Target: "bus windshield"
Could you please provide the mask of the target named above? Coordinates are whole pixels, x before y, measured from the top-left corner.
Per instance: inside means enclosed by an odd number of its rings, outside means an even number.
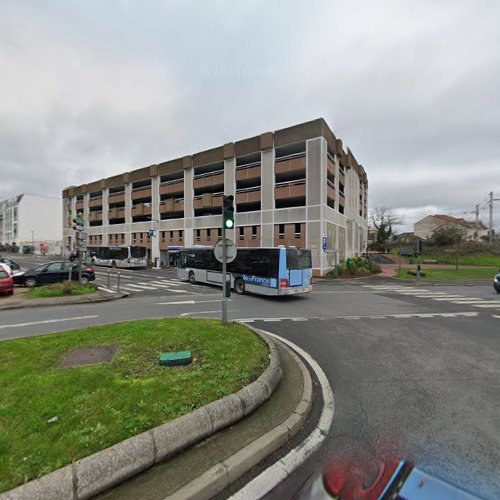
[[[307,269],[312,267],[311,258],[311,252],[307,250],[293,249],[286,249],[287,269]]]
[[[144,258],[146,255],[146,247],[132,246],[130,248],[131,257],[134,258]]]

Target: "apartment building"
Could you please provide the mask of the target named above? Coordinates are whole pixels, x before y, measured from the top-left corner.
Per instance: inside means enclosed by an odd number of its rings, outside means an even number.
[[[0,245],[15,246],[22,252],[27,251],[38,253],[57,254],[61,253],[63,230],[62,232],[61,200],[58,198],[34,194],[22,194],[0,201]]]
[[[368,181],[365,170],[356,160],[352,152],[337,139],[324,120],[320,119],[226,144],[215,148],[82,185],[69,187],[63,191],[64,220],[64,242],[71,247],[76,243],[70,220],[78,213],[83,213],[89,246],[137,245],[147,247],[150,261],[168,265],[180,247],[198,245],[214,245],[221,236],[221,209],[224,195],[233,195],[235,199],[235,227],[228,235],[240,247],[276,247],[281,245],[312,249],[314,274],[322,275],[343,259],[365,252],[367,242],[367,203]]]

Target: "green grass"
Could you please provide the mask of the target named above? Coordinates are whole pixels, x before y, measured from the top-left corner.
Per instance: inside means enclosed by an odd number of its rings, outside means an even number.
[[[458,280],[493,279],[498,270],[496,267],[488,268],[459,268],[458,271],[454,269],[427,269],[424,264],[422,271],[427,275],[420,279],[433,280]],[[402,268],[400,275],[399,272],[393,277],[403,279],[416,279],[416,277],[408,274],[409,268]],[[410,269],[416,271],[416,265]]]
[[[30,299],[39,298],[61,297],[75,295],[82,295],[95,293],[97,290],[96,286],[92,284],[85,286],[80,286],[74,282],[69,286],[69,282],[64,282],[29,289],[25,295],[25,297]]]
[[[175,318],[171,319],[138,321],[76,330],[65,333],[0,342],[0,492],[7,490],[182,415],[238,390],[258,377],[268,364],[268,349],[264,342],[244,326],[235,324],[223,325],[217,320]],[[59,364],[74,347],[120,344],[112,362],[88,366],[60,368]],[[159,366],[158,359],[161,352],[192,350],[194,363],[190,366],[170,368]],[[58,423],[48,424],[48,419],[58,416]]]
[[[491,266],[500,269],[500,256],[490,253],[480,253],[482,254],[462,255],[458,257],[458,265],[483,266]],[[427,260],[436,260],[438,264],[456,264],[457,258],[454,252],[446,253],[431,253],[425,254],[420,257],[420,261]],[[403,257],[404,261],[408,262],[409,258],[407,257]],[[413,257],[414,262],[416,262],[416,257]]]

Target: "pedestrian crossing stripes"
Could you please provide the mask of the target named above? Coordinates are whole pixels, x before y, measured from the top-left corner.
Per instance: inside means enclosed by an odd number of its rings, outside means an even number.
[[[407,296],[411,296],[417,298],[426,298],[437,301],[447,302],[459,305],[464,305],[486,309],[498,309],[500,312],[500,301],[475,297],[471,297],[443,292],[435,291],[414,287],[407,287],[383,285],[363,285],[364,288],[370,288],[375,291],[386,292],[392,292]]]
[[[120,276],[120,291],[132,293],[141,293],[150,291],[167,292],[174,294],[196,295],[198,293],[193,288],[199,288],[199,285],[194,285],[176,278],[164,279],[156,276],[152,279],[145,281],[144,276],[138,276],[133,280],[129,277]],[[114,274],[112,275],[108,285],[108,277],[106,273],[97,273],[95,281],[101,290],[110,293],[116,292],[117,282],[117,276]],[[142,278],[143,281],[137,281]]]
[[[289,321],[298,322],[314,320],[334,320],[332,319],[351,321],[371,319],[408,319],[413,318],[417,319],[424,318],[437,318],[441,317],[448,318],[471,317],[475,317],[479,316],[479,313],[474,311],[467,311],[465,312],[450,312],[428,313],[412,313],[396,314],[374,315],[361,316],[363,315],[318,317],[306,318],[301,317],[293,318],[256,318],[238,319],[238,321],[243,323],[266,322],[274,322]]]

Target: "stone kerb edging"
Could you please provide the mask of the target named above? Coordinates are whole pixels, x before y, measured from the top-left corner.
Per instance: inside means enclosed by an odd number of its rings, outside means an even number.
[[[237,392],[209,404],[190,413],[119,443],[4,493],[0,495],[0,500],[79,500],[86,499],[98,494],[167,458],[246,416],[267,401],[282,378],[282,370],[280,354],[273,341],[251,328],[268,344],[270,363],[258,379]]]
[[[25,301],[15,304],[0,304],[0,310],[26,309],[31,308],[46,307],[64,305],[77,305],[89,303],[109,302],[115,300],[117,300],[128,297],[130,294],[126,292],[117,292],[112,295],[98,291],[96,294],[89,294],[90,296],[83,295],[77,296],[60,297],[37,299],[25,299]]]
[[[164,500],[176,500],[180,498],[187,500],[207,500],[219,493],[264,459],[283,446],[296,435],[304,425],[312,407],[313,389],[311,375],[301,359],[288,346],[283,345],[298,365],[302,373],[303,383],[302,397],[295,409],[282,423],[224,460],[216,464],[197,478],[186,484],[169,496]],[[256,333],[261,335],[259,331],[249,325],[246,325]]]

